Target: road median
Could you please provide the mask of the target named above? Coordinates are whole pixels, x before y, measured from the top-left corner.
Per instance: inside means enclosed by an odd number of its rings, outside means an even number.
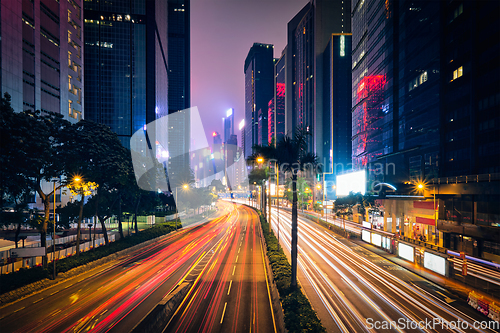
[[[280,304],[283,311],[283,319],[285,331],[292,332],[327,332],[326,331],[316,313],[313,309],[309,301],[299,286],[295,290],[290,287],[291,275],[291,267],[283,250],[279,245],[277,239],[270,230],[270,226],[261,212],[253,207],[246,206],[255,210],[258,214],[260,219],[262,232],[264,238],[267,258],[266,263],[270,268],[269,271],[271,284],[276,288],[279,294]],[[277,315],[277,326],[280,326],[280,317]]]

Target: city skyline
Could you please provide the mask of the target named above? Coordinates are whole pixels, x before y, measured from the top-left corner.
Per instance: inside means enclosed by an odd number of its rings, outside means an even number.
[[[223,132],[220,119],[225,116],[226,110],[234,108],[236,125],[244,118],[244,82],[243,63],[248,52],[253,43],[266,43],[274,45],[274,57],[279,58],[287,42],[287,23],[309,0],[241,1],[235,0],[191,0],[191,7],[191,71],[192,75],[191,88],[191,105],[198,107],[203,122],[207,129],[207,134],[214,131]],[[241,142],[241,136],[238,132],[238,142]],[[213,30],[216,34],[209,34]],[[255,24],[256,17],[259,23]]]

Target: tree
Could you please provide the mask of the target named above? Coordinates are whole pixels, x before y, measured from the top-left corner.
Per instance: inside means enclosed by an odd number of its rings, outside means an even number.
[[[215,179],[213,179],[209,187],[211,189],[213,189],[215,186],[215,192],[225,191],[225,187],[222,183],[221,180]]]
[[[296,289],[297,283],[297,230],[297,178],[299,173],[304,173],[308,171],[318,172],[317,168],[318,164],[316,155],[312,153],[307,152],[307,138],[311,133],[297,127],[294,137],[285,136],[277,143],[276,147],[268,146],[257,146],[253,147],[254,153],[250,160],[254,158],[253,156],[260,156],[269,161],[274,160],[278,165],[280,172],[291,174],[292,186],[292,224],[291,261],[292,270],[291,279],[291,287]]]
[[[120,236],[124,237],[121,221],[121,212],[122,198],[135,182],[130,152],[122,145],[117,136],[108,126],[87,120],[83,120],[73,125],[71,129],[65,132],[67,139],[67,148],[64,152],[64,156],[67,161],[66,169],[68,174],[79,175],[87,181],[96,183],[98,187],[93,202],[95,209],[95,215],[100,221],[106,244],[109,244],[105,223],[106,219],[113,215],[113,206],[118,217]],[[112,206],[104,207],[107,203]],[[104,212],[99,212],[100,208]],[[98,202],[102,199],[103,203]]]
[[[50,211],[51,197],[65,184],[61,183],[54,190],[45,193],[41,182],[50,182],[65,175],[66,159],[63,158],[63,153],[66,148],[66,136],[62,134],[72,125],[64,119],[62,115],[50,112],[30,111],[15,113],[10,104],[10,97],[7,93],[1,102],[2,147],[0,156],[1,174],[2,180],[6,178],[6,186],[1,187],[2,197],[7,190],[16,195],[27,195],[36,190],[44,206],[44,217],[39,227],[41,238],[41,246],[46,248],[46,237]],[[12,183],[17,181],[23,189],[13,190]],[[47,257],[46,254],[43,258],[43,267],[47,266]]]
[[[79,256],[80,252],[81,225],[83,214],[84,203],[85,197],[91,195],[95,192],[98,187],[98,184],[94,182],[89,182],[84,180],[77,176],[73,179],[71,183],[66,185],[74,196],[79,195],[81,199],[80,200],[79,214],[78,218],[77,229],[76,252],[76,255]]]

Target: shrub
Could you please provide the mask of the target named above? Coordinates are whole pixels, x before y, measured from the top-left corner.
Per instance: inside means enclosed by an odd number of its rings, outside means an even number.
[[[284,315],[285,327],[290,332],[326,332],[315,312],[312,308],[309,301],[302,292],[300,288],[293,290],[290,288],[291,274],[291,267],[282,248],[278,245],[278,241],[274,234],[269,232],[269,224],[260,211],[257,211],[259,215],[262,228],[267,247],[267,254],[282,304]]]

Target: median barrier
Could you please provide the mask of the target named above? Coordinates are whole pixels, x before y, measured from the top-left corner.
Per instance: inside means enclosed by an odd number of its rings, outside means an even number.
[[[135,333],[139,333],[162,332],[167,325],[177,309],[180,305],[195,281],[184,282],[177,286],[166,296],[142,319],[140,323],[133,328],[131,332]]]

